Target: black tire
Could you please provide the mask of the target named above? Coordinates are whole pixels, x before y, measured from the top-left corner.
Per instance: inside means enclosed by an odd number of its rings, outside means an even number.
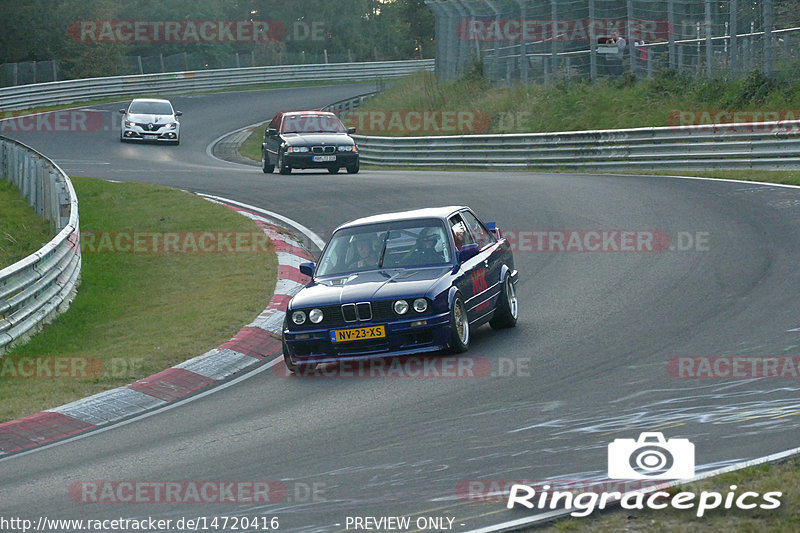
[[[330,174],[336,174],[339,172],[340,168],[341,167],[328,167],[328,169],[327,169]]]
[[[454,299],[450,314],[451,335],[450,350],[453,353],[461,353],[468,350],[470,342],[470,329],[466,306],[463,302],[460,295],[456,295]]]
[[[507,276],[503,286],[494,315],[490,321],[490,326],[494,329],[502,329],[515,327],[518,316],[518,304],[514,286],[509,275]]]
[[[273,173],[275,166],[269,163],[269,157],[262,149],[262,158],[261,165],[263,173],[268,174]]]
[[[357,160],[356,163],[352,165],[348,165],[346,168],[348,174],[357,174],[359,171],[359,163]]]
[[[277,167],[279,171],[279,173],[283,175],[287,175],[291,173],[291,167],[285,162],[283,152],[279,152],[277,163]]]

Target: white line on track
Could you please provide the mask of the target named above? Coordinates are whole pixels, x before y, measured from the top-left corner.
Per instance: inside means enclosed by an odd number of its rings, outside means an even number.
[[[0,462],[13,459],[49,448],[67,443],[91,436],[132,423],[183,405],[188,403],[225,389],[251,377],[255,376],[271,368],[279,362],[283,360],[282,357],[276,357],[267,363],[241,376],[205,391],[179,401],[164,406],[120,422],[81,434],[49,444],[38,446],[30,450],[19,452],[7,457],[0,458]]]
[[[290,225],[308,237],[320,251],[324,247],[325,241],[307,227],[289,218],[274,212],[270,211],[240,202],[208,194],[197,193],[200,197],[209,198],[227,204],[240,207],[260,213]]]

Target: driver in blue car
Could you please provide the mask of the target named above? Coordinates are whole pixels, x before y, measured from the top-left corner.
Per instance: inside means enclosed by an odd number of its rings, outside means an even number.
[[[378,264],[378,256],[373,241],[374,239],[368,235],[364,234],[360,235],[356,235],[353,242],[356,250],[355,256],[349,266],[354,270],[361,270],[377,268]]]
[[[431,265],[446,262],[444,255],[441,251],[436,250],[441,238],[441,233],[437,228],[429,227],[422,230],[417,237],[416,248],[410,252],[404,259],[403,263],[406,265]]]

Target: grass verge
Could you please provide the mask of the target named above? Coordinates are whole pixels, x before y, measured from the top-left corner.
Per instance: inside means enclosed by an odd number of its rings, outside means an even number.
[[[244,142],[240,145],[239,150],[240,155],[255,161],[261,161],[262,142],[264,135],[264,131],[268,122],[266,122],[253,128]]]
[[[191,253],[191,246],[183,253],[121,253],[97,246],[94,253],[86,252],[87,232],[117,232],[121,235],[150,233],[188,235],[187,231],[234,232],[243,236],[264,235],[251,220],[226,208],[178,190],[141,183],[110,183],[94,178],[72,178],[79,198],[84,251],[81,280],[77,296],[68,310],[26,344],[13,348],[0,361],[0,422],[18,418],[146,377],[222,344],[258,315],[270,301],[277,274],[277,260],[271,243],[257,248],[258,253]],[[62,377],[48,377],[56,370],[56,359],[68,362]],[[21,373],[34,373],[32,377],[22,378]],[[131,241],[120,240],[122,248]]]
[[[6,180],[0,179],[0,269],[7,267],[40,249],[44,243],[48,242],[55,236],[55,232],[51,230],[49,222],[36,215],[34,209],[28,205],[28,201],[21,194],[17,187]]]
[[[398,111],[409,110],[455,110],[476,112],[475,116],[488,118],[470,123],[476,131],[452,131],[448,134],[548,132],[685,125],[687,120],[706,123],[717,118],[717,113],[704,114],[700,111],[727,110],[745,116],[764,117],[766,112],[778,112],[781,119],[798,116],[797,110],[800,106],[800,81],[787,74],[778,78],[767,78],[757,71],[737,80],[688,78],[669,70],[659,73],[652,80],[640,79],[627,75],[617,78],[601,78],[595,81],[577,80],[564,80],[554,84],[522,84],[505,87],[494,86],[474,69],[456,81],[438,82],[433,73],[420,72],[401,79],[373,98],[364,103],[362,110]],[[406,131],[404,122],[364,120],[358,132],[367,135],[441,135],[441,123],[408,123],[419,126],[413,131]]]
[[[568,518],[557,521],[547,526],[527,529],[526,531],[569,532],[597,532],[606,533],[622,531],[673,532],[692,532],[727,533],[732,531],[760,533],[767,532],[793,533],[800,530],[800,516],[797,511],[800,507],[800,457],[794,457],[784,462],[756,466],[675,488],[670,492],[673,496],[679,492],[691,492],[696,495],[694,508],[682,510],[670,506],[662,510],[628,510],[617,507],[613,510],[594,514],[586,518]],[[736,508],[724,509],[724,500],[729,493],[735,493],[734,501],[747,491],[762,494],[775,491],[781,492],[779,508],[767,510],[758,508],[744,510]],[[708,511],[701,517],[697,517],[697,499],[703,491],[719,493],[723,498],[719,508]],[[760,496],[747,499],[745,503],[764,503]]]

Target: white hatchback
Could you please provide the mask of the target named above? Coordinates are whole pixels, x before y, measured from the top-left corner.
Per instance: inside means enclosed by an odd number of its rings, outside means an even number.
[[[180,141],[180,123],[177,118],[183,113],[174,110],[169,100],[148,98],[138,98],[133,100],[127,109],[118,110],[123,116],[121,124],[120,138],[121,142],[132,141],[144,141],[165,142],[178,145]]]

